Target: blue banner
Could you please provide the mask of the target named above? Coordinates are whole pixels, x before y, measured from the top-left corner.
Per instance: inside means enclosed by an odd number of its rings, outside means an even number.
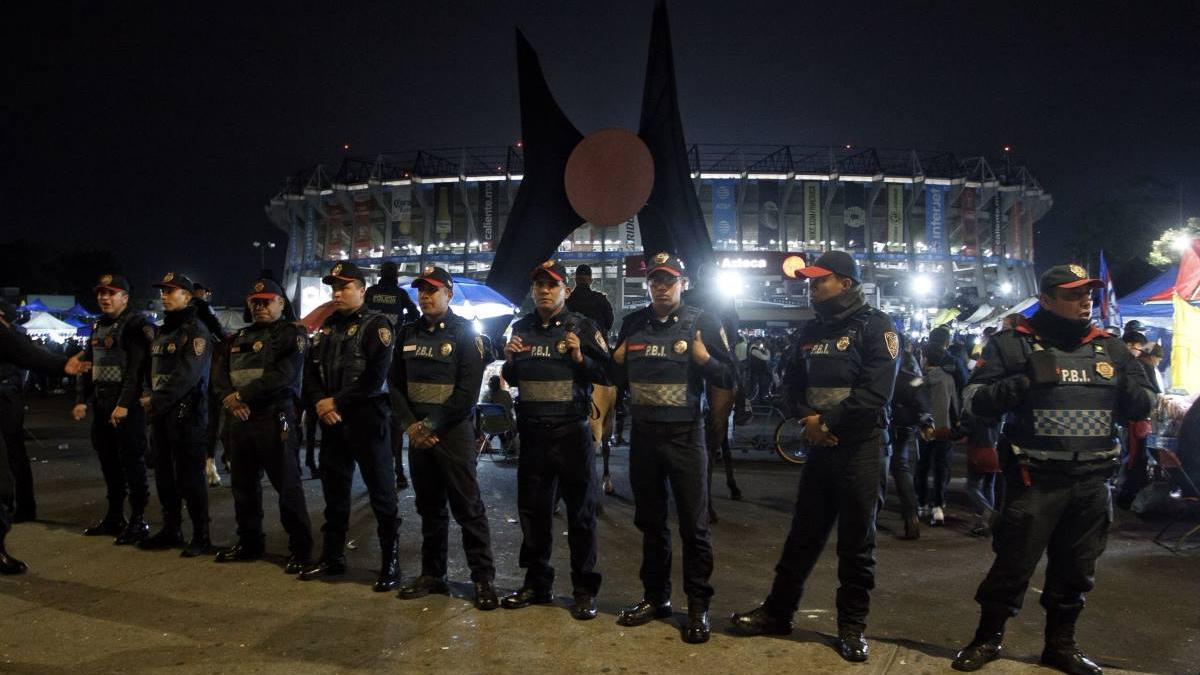
[[[737,222],[736,180],[730,179],[712,180],[712,224],[715,243],[720,247],[734,240],[736,236]]]
[[[946,250],[946,197],[949,187],[943,186],[930,185],[925,188],[926,199],[925,210],[926,232],[925,240],[926,252],[933,254],[944,254]]]
[[[305,208],[305,215],[302,254],[302,260],[305,262],[313,260],[316,256],[316,234],[315,230],[316,226],[316,215],[314,207],[308,203]]]

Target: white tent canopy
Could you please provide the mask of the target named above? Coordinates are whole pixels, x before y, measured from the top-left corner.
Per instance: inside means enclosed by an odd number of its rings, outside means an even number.
[[[29,321],[22,325],[28,335],[35,336],[47,336],[56,341],[62,341],[76,335],[77,328],[56,318],[47,312],[33,312]]]

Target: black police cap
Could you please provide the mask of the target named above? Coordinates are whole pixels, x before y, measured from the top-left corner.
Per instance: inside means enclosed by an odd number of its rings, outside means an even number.
[[[191,292],[195,292],[195,286],[189,278],[183,275],[167,272],[160,281],[153,284],[153,287],[163,289],[173,289],[178,288]]]
[[[271,279],[260,279],[255,281],[247,295],[247,300],[254,299],[271,299],[276,296],[282,297],[286,297],[282,288],[277,282]]]
[[[660,252],[651,256],[646,256],[645,260],[646,266],[646,276],[647,278],[656,272],[661,271],[665,271],[677,277],[684,276],[685,272],[685,267],[680,259],[676,255],[666,252]]]
[[[798,275],[808,278],[817,278],[834,274],[851,279],[857,283],[861,281],[859,267],[853,256],[844,251],[835,250],[824,253],[813,263],[796,271]]]
[[[530,274],[530,278],[535,278],[540,274],[548,275],[555,280],[559,282],[564,282],[568,276],[565,268],[559,261],[551,260],[547,260],[534,269]]]
[[[119,291],[130,292],[130,285],[128,281],[124,276],[115,274],[103,274],[98,278],[96,286],[93,288],[93,292],[98,292],[102,290],[107,290],[115,292]]]
[[[1089,278],[1086,270],[1082,266],[1075,264],[1066,264],[1052,267],[1041,276],[1039,286],[1041,292],[1046,292],[1052,288],[1065,288],[1070,289],[1083,286],[1098,287],[1104,285],[1100,279]]]
[[[353,262],[343,261],[335,264],[328,275],[324,276],[322,279],[323,284],[332,285],[349,282],[356,280],[365,284],[365,276],[361,269],[356,266]]]
[[[415,278],[411,284],[412,287],[416,287],[421,283],[427,283],[440,288],[453,288],[453,282],[450,274],[443,268],[435,266],[426,266],[420,275]]]

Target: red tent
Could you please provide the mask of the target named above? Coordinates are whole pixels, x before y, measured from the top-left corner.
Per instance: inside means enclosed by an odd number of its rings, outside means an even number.
[[[320,329],[323,323],[334,311],[334,304],[332,300],[320,305],[301,319],[301,323],[306,327],[310,334],[315,332]]]
[[[1171,302],[1172,296],[1177,293],[1186,301],[1193,301],[1200,300],[1200,239],[1195,239],[1189,248],[1184,251],[1180,262],[1179,271],[1174,286],[1150,298],[1145,302]]]

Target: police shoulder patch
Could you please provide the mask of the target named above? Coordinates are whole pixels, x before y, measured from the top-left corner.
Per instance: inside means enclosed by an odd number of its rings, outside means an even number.
[[[604,337],[601,331],[597,330],[594,337],[596,342],[601,348],[606,351],[608,350],[608,346]]]
[[[899,339],[897,333],[891,331],[887,331],[884,336],[886,345],[890,356],[893,360],[897,358],[899,354]]]
[[[206,339],[201,337],[197,337],[193,339],[192,345],[194,354],[199,357],[204,355],[206,348]]]
[[[153,341],[155,337],[155,331],[153,326],[149,324],[145,324],[143,327],[143,333],[148,341]]]
[[[298,352],[303,353],[305,350],[307,342],[305,336],[301,335],[297,335],[295,339],[297,350]]]
[[[392,330],[386,326],[379,327],[377,332],[381,343],[385,346],[391,346],[393,339]]]
[[[482,336],[475,336],[475,345],[479,353],[481,359],[485,358],[484,351],[484,344]]]
[[[731,351],[731,347],[728,340],[727,334],[723,325],[719,330],[720,337],[724,346],[727,351]]]

